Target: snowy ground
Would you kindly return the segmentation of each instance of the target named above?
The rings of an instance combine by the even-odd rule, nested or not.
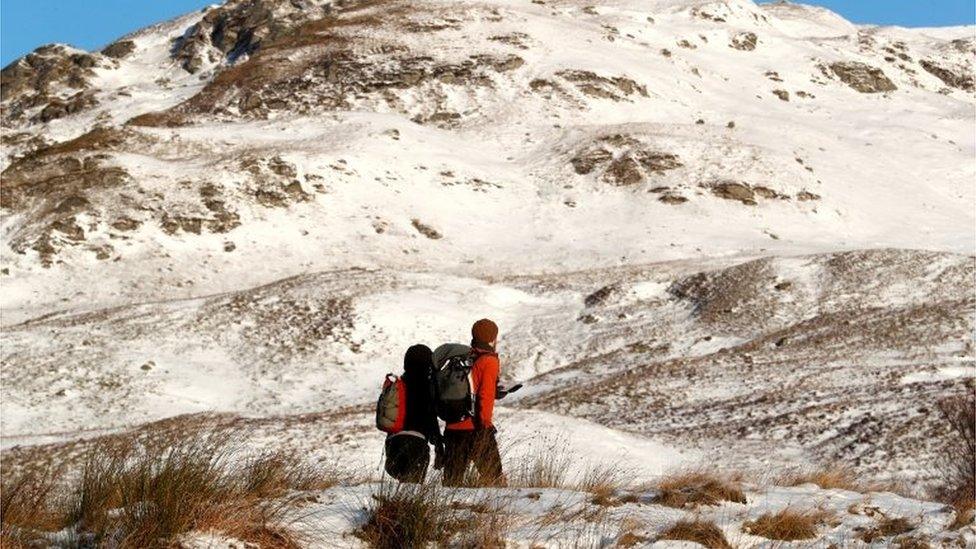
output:
[[[617,0],[592,6],[576,1],[350,2],[327,13],[272,0],[271,21],[236,13],[241,1],[210,9],[243,36],[267,36],[257,49],[236,58],[207,31],[203,12],[133,33],[128,54],[91,56],[90,71],[70,48],[43,54],[58,69],[35,74],[3,102],[2,306],[0,437],[4,459],[22,463],[36,450],[71,457],[83,440],[186,414],[228,413],[255,430],[255,447],[291,445],[368,469],[377,460],[381,437],[371,428],[369,407],[384,373],[396,370],[408,344],[466,340],[470,321],[486,315],[500,323],[503,376],[527,387],[502,403],[498,425],[513,457],[546,443],[563,445],[583,462],[617,459],[643,481],[677,466],[714,461],[739,469],[773,469],[797,463],[842,462],[873,478],[925,483],[947,434],[932,406],[941,398],[972,389],[974,382],[976,144],[973,27],[913,29],[856,26],[821,8],[730,0]],[[759,506],[721,508],[719,521],[738,545],[755,543],[738,528],[747,514],[797,498],[806,504],[848,505],[855,496],[773,488],[754,493]],[[631,503],[610,510],[619,515],[634,513],[649,538],[677,512]],[[927,528],[947,519],[930,505],[878,495],[881,506],[903,506]],[[352,505],[372,488],[365,484],[319,495],[318,511]],[[554,500],[585,495],[549,493],[530,504],[516,490],[502,496],[544,514]],[[81,93],[84,106],[49,120],[41,114]],[[860,518],[849,518],[824,535],[840,545]],[[340,540],[347,543],[350,515],[332,514]]]

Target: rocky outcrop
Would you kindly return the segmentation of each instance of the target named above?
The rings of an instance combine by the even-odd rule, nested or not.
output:
[[[709,187],[711,191],[715,196],[728,200],[735,200],[747,205],[756,205],[757,203],[755,199],[756,195],[752,187],[747,184],[731,181],[722,181],[711,184]]]
[[[563,70],[555,74],[561,78],[572,84],[583,93],[591,97],[621,101],[632,95],[648,96],[646,88],[629,78],[620,76],[604,77],[590,71],[576,70]]]
[[[895,85],[884,73],[881,69],[859,62],[837,62],[830,65],[830,70],[843,82],[857,91],[863,93],[877,93],[897,90]]]
[[[649,176],[666,172],[683,166],[677,155],[654,150],[634,137],[617,134],[600,138],[593,144],[580,152],[570,160],[575,172],[581,175],[586,175],[602,169],[601,180],[616,186],[627,186],[641,183]]]
[[[295,165],[286,161],[279,156],[264,159],[253,157],[244,158],[240,163],[241,170],[250,175],[250,181],[245,187],[258,203],[266,207],[286,207],[294,203],[310,200],[311,195],[306,192],[298,177],[298,173]]]
[[[126,57],[136,49],[135,43],[131,40],[119,40],[102,49],[101,52],[105,56],[116,59],[120,59]]]
[[[751,32],[741,32],[732,36],[728,47],[743,51],[752,51],[756,49],[758,38],[756,34]]]
[[[98,61],[96,56],[62,45],[49,45],[42,47],[10,64],[0,72],[0,100],[5,102],[2,118],[5,122],[25,118],[28,112],[39,107],[47,108],[47,113],[37,116],[44,122],[94,104],[88,100],[72,102],[63,98],[66,90],[80,92],[88,89]]]
[[[38,114],[34,117],[33,121],[45,123],[72,114],[82,111],[98,104],[93,94],[89,92],[78,92],[78,93],[66,99],[52,98],[48,104],[44,106]]]
[[[322,18],[329,13],[331,4],[309,0],[233,0],[216,8],[209,10],[199,22],[188,30],[175,44],[172,51],[173,58],[178,60],[187,72],[196,73],[206,64],[226,60],[232,62],[257,50],[264,42],[283,35],[305,22]]]
[[[55,44],[42,47],[10,64],[1,71],[0,98],[5,101],[11,97],[34,94],[47,96],[55,87],[65,86],[78,89],[85,89],[89,84],[88,79],[94,75],[92,70],[98,62],[93,55],[79,51],[63,45]]]
[[[932,61],[923,59],[919,63],[923,69],[938,78],[948,86],[972,92],[976,87],[972,73],[960,72],[956,72],[939,65]]]

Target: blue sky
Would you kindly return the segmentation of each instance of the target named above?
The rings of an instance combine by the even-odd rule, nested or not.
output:
[[[46,42],[64,42],[89,50],[100,48],[120,36],[143,27],[205,6],[217,0],[0,0],[0,65],[5,65]],[[854,22],[866,24],[891,24],[905,26],[938,26],[972,24],[976,23],[976,2],[969,0],[808,0],[804,3],[823,5]]]

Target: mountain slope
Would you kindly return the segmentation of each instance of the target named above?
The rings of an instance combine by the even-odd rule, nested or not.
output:
[[[370,265],[427,269],[431,253],[451,257],[451,269],[532,272],[767,250],[790,252],[886,245],[972,251],[973,151],[971,70],[973,42],[961,28],[953,41],[900,29],[844,27],[820,11],[795,6],[684,2],[579,4],[361,2],[330,7],[263,1],[234,2],[135,34],[122,42],[133,49],[116,59],[103,53],[88,55],[82,93],[53,77],[42,90],[5,75],[4,238],[9,310],[57,307],[65,297],[76,305],[166,296],[198,295],[227,289],[214,271],[257,284],[307,271]],[[45,99],[92,93],[97,104],[45,122],[37,118]],[[169,276],[201,261],[215,265],[192,277]],[[924,68],[923,62],[952,71],[954,88]],[[798,20],[834,29],[824,37],[794,27]],[[30,56],[4,70],[30,73]],[[267,257],[277,257],[275,270],[253,269]],[[135,280],[151,282],[151,293],[132,287]],[[293,246],[263,235],[286,234]],[[474,202],[479,215],[457,214]],[[66,276],[86,289],[61,286]],[[37,283],[45,297],[30,296]]]

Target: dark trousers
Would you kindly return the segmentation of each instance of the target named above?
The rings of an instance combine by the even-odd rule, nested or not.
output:
[[[408,434],[398,434],[387,438],[385,443],[386,453],[385,469],[388,474],[401,482],[420,483],[424,480],[429,463],[429,451],[428,444],[425,438]]]
[[[460,430],[445,430],[443,435],[445,456],[444,461],[443,482],[444,486],[462,486],[465,482],[465,476],[472,462],[479,473],[479,486],[493,486],[504,485],[504,480],[500,456],[494,430],[485,430],[466,431]]]

